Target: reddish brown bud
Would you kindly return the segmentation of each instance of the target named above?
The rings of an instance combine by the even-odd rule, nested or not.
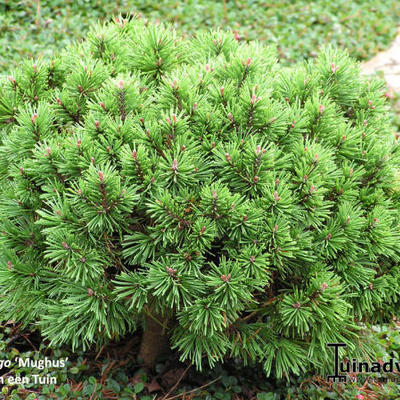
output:
[[[371,282],[369,285],[369,289],[372,291],[374,288],[373,284]]]
[[[77,142],[77,144],[76,144],[78,148],[80,147],[82,142],[81,139],[78,139]]]
[[[103,102],[99,102],[99,104],[104,111],[105,109],[105,104]]]
[[[97,119],[95,122],[95,126],[97,130],[98,130],[100,126],[100,123]]]
[[[100,182],[103,182],[104,180],[104,175],[102,171],[99,171],[98,175],[99,177]]]
[[[278,226],[276,223],[274,226],[273,232],[276,234],[278,230]]]
[[[328,241],[332,238],[332,234],[330,233],[326,236],[325,240]]]
[[[205,226],[202,226],[200,233],[203,234],[205,232],[206,228]]]
[[[15,266],[10,262],[12,261],[8,261],[7,264],[9,270],[10,270]]]
[[[174,269],[167,266],[166,269],[167,273],[172,277],[176,276],[177,270],[178,269]]]
[[[177,171],[178,169],[178,163],[177,159],[174,159],[172,163],[171,170],[173,171]]]
[[[323,290],[327,289],[328,286],[326,282],[323,282],[321,286],[321,291],[325,291]]]
[[[259,177],[258,176],[254,176],[253,181],[255,183],[257,183],[259,181]]]
[[[219,199],[218,198],[216,190],[214,190],[212,191],[212,195],[214,199],[215,200]]]
[[[298,302],[297,302],[293,304],[292,303],[292,307],[296,309],[299,309],[301,306],[302,305]]]
[[[83,89],[81,85],[78,85],[77,87],[79,92],[82,93],[83,91]]]
[[[222,98],[224,95],[224,87],[221,87],[220,90],[220,94]]]
[[[279,197],[278,193],[275,191],[273,194],[275,201],[277,202],[281,200],[281,197]]]
[[[181,151],[183,152],[186,148],[186,146],[184,145],[181,146]]]
[[[64,241],[63,240],[62,245],[63,247],[68,250],[69,248],[70,250],[70,246]]]
[[[325,108],[323,105],[320,105],[319,108],[319,113],[322,114],[324,112]]]
[[[37,118],[38,118],[38,114],[36,113],[34,113],[31,118],[32,125],[33,123],[34,125]]]
[[[229,162],[231,161],[231,157],[229,153],[225,153],[226,160]]]
[[[221,277],[220,277],[222,281],[227,282],[230,280],[231,276],[231,274],[227,274],[229,275],[221,275]]]
[[[88,288],[87,291],[88,296],[90,297],[94,296],[94,291],[90,288]]]

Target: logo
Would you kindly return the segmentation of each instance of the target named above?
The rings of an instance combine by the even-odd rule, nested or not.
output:
[[[334,366],[335,371],[335,375],[328,375],[327,377],[327,381],[330,382],[330,381],[335,382],[344,382],[344,384],[347,380],[347,376],[345,375],[340,375],[339,372],[339,347],[346,347],[346,344],[342,343],[328,343],[327,346],[330,347],[334,347],[335,367]]]
[[[346,383],[347,379],[347,374],[352,373],[400,373],[400,360],[390,359],[386,362],[381,361],[381,360],[373,362],[359,361],[357,359],[353,358],[351,362],[349,360],[345,361],[339,361],[339,347],[346,347],[346,343],[328,343],[327,346],[334,348],[334,375],[327,375],[327,382],[339,382]]]

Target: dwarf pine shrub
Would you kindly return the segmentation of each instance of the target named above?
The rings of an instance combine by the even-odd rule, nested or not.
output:
[[[356,64],[344,53],[327,48],[315,61],[292,68],[279,67],[273,50],[256,43],[240,44],[230,34],[214,31],[183,40],[165,26],[147,26],[138,20],[116,20],[113,24],[93,28],[86,41],[71,47],[51,62],[29,62],[2,81],[0,97],[0,252],[1,318],[36,325],[52,344],[67,343],[80,348],[115,340],[143,326],[141,356],[151,366],[163,337],[167,337],[170,346],[199,367],[230,357],[262,364],[267,374],[281,376],[333,362],[327,342],[345,342],[353,355],[364,350],[358,334],[361,324],[387,320],[398,311],[400,243],[399,145],[387,119],[383,83],[361,77]]]

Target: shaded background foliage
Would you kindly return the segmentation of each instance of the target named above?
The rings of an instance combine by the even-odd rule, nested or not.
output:
[[[252,40],[256,39],[270,43],[275,43],[278,48],[283,62],[292,62],[315,55],[321,45],[328,43],[349,49],[351,55],[361,60],[368,58],[389,45],[396,33],[396,26],[400,20],[400,2],[396,0],[386,0],[382,2],[374,0],[338,0],[334,1],[326,0],[311,1],[305,0],[249,0],[245,1],[231,0],[218,1],[206,0],[188,0],[184,1],[170,0],[120,0],[113,2],[102,0],[25,0],[21,1],[7,0],[0,3],[0,70],[6,71],[19,64],[24,57],[48,56],[58,49],[73,41],[85,36],[91,22],[95,20],[110,20],[114,14],[123,14],[138,13],[153,21],[169,21],[182,32],[191,33],[212,27],[220,27],[233,30],[241,40]]]
[[[232,30],[239,40],[259,40],[276,44],[283,63],[297,62],[304,58],[313,57],[321,46],[328,43],[347,48],[352,56],[360,60],[367,59],[388,46],[396,34],[396,27],[400,22],[400,1],[388,0],[381,2],[374,0],[343,0],[331,1],[327,0],[309,1],[305,0],[237,1],[230,0],[222,1],[203,0],[183,1],[124,0],[111,3],[104,0],[88,1],[83,0],[11,1],[0,1],[0,73],[8,73],[17,66],[27,57],[48,57],[71,42],[83,38],[94,20],[108,21],[116,14],[138,13],[152,21],[170,22],[183,33],[191,34],[200,29],[219,27]],[[285,398],[290,399],[352,399],[360,393],[367,399],[399,399],[400,395],[396,383],[361,385],[365,381],[359,376],[359,383],[330,387],[304,377],[287,385],[280,382],[253,382],[233,369],[227,370],[217,368],[201,377],[205,383],[218,380],[197,393],[193,399],[229,399],[256,398],[260,400]],[[112,368],[106,372],[111,362],[104,357],[96,363],[92,360],[86,363],[87,354],[75,354],[65,369],[58,372],[60,385],[47,389],[52,392],[38,395],[37,388],[4,388],[3,392],[15,398],[87,398],[95,392],[98,399],[131,398],[151,399],[155,396],[148,391],[152,378],[143,373],[134,379],[126,374],[127,368],[136,368],[134,363]],[[48,354],[44,347],[31,350],[17,329],[7,327],[3,329],[0,351],[0,358],[14,357],[22,351],[25,356],[36,357],[44,354],[55,357],[69,354],[60,349]],[[376,352],[381,358],[399,357],[400,339],[398,326],[390,329],[384,328],[375,332]],[[180,387],[189,390],[194,386],[192,382]],[[400,124],[399,114],[394,114],[395,123]],[[249,375],[257,376],[256,371],[250,370]],[[165,366],[159,364],[158,371],[162,371]],[[25,371],[11,371],[18,374]],[[300,389],[300,382],[306,382]]]

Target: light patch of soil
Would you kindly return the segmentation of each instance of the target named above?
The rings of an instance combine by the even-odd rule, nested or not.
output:
[[[389,49],[378,54],[370,60],[362,64],[361,65],[361,70],[363,74],[370,75],[374,74],[377,72],[381,72],[387,84],[389,94],[398,93],[400,92],[400,27],[396,38]]]

